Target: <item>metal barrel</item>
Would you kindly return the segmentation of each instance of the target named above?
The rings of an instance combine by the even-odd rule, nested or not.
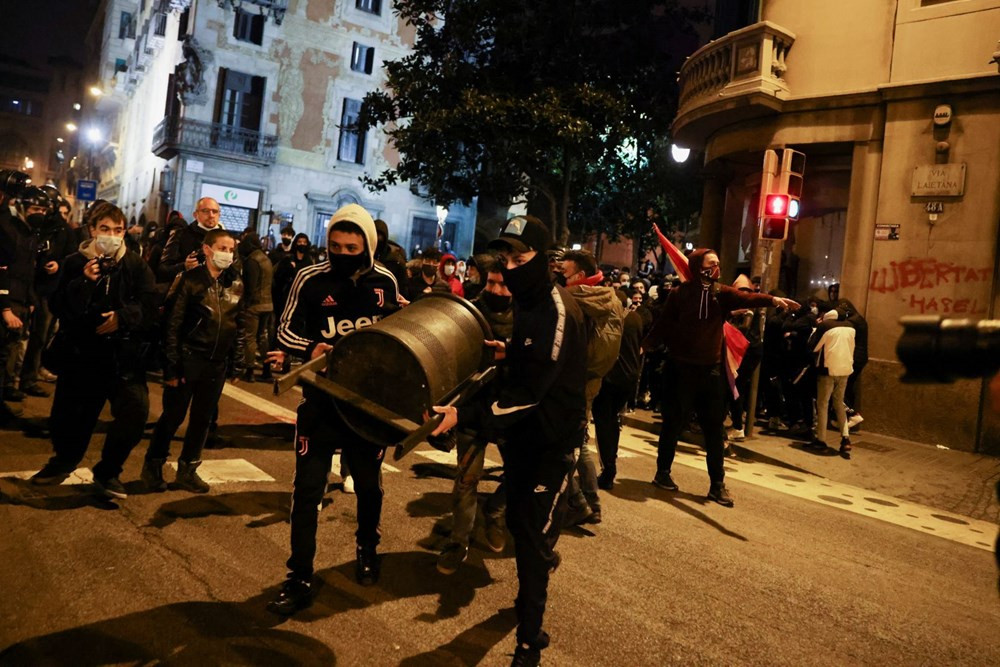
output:
[[[375,324],[355,331],[339,340],[328,354],[326,379],[384,409],[387,415],[396,415],[416,424],[422,423],[431,406],[444,403],[454,397],[472,377],[492,364],[492,353],[483,343],[493,337],[489,325],[477,308],[467,300],[451,294],[434,293],[425,296]],[[375,415],[371,409],[362,410],[346,401],[337,400],[334,405],[347,425],[364,438],[379,445],[388,446],[398,443],[406,433],[401,433],[398,420]]]

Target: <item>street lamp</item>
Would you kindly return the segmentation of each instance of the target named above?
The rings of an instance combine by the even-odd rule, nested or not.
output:
[[[102,141],[102,135],[101,130],[95,127],[92,127],[87,130],[87,140],[91,143],[96,145]]]
[[[675,144],[671,144],[671,155],[674,161],[678,163],[684,163],[688,158],[690,154],[690,149],[681,147]]]
[[[89,92],[95,97],[99,97],[103,95],[103,91],[98,87],[96,86],[92,86],[89,88]]]
[[[70,132],[75,132],[78,128],[74,123],[70,122],[65,124],[65,128]]]

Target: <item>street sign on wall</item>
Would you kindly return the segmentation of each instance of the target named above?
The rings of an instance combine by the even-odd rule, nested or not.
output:
[[[97,192],[97,181],[91,180],[78,180],[76,188],[76,198],[81,201],[95,201]]]

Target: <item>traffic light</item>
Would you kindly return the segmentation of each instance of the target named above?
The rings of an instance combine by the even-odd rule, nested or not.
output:
[[[782,218],[789,217],[789,209],[790,201],[788,195],[779,193],[771,193],[766,195],[764,210],[764,218]]]
[[[778,175],[776,192],[785,194],[788,198],[787,217],[793,220],[798,220],[800,212],[800,202],[803,190],[803,181],[805,162],[805,153],[785,148],[782,152],[781,167]]]
[[[770,217],[764,216],[760,222],[760,238],[763,240],[782,241],[786,240],[788,236],[789,220],[785,217]]]

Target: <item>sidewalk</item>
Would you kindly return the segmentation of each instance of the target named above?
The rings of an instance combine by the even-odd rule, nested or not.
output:
[[[759,423],[752,438],[730,444],[737,457],[780,466],[985,521],[1000,522],[1000,504],[997,500],[996,484],[1000,477],[1000,459],[954,450],[950,450],[862,431],[852,434],[853,451],[851,460],[842,459],[834,448],[818,453],[802,448],[805,440],[760,429]],[[644,410],[637,410],[623,416],[623,424],[658,435],[661,424],[660,415]],[[839,441],[839,436],[830,430],[827,441],[836,445]]]

